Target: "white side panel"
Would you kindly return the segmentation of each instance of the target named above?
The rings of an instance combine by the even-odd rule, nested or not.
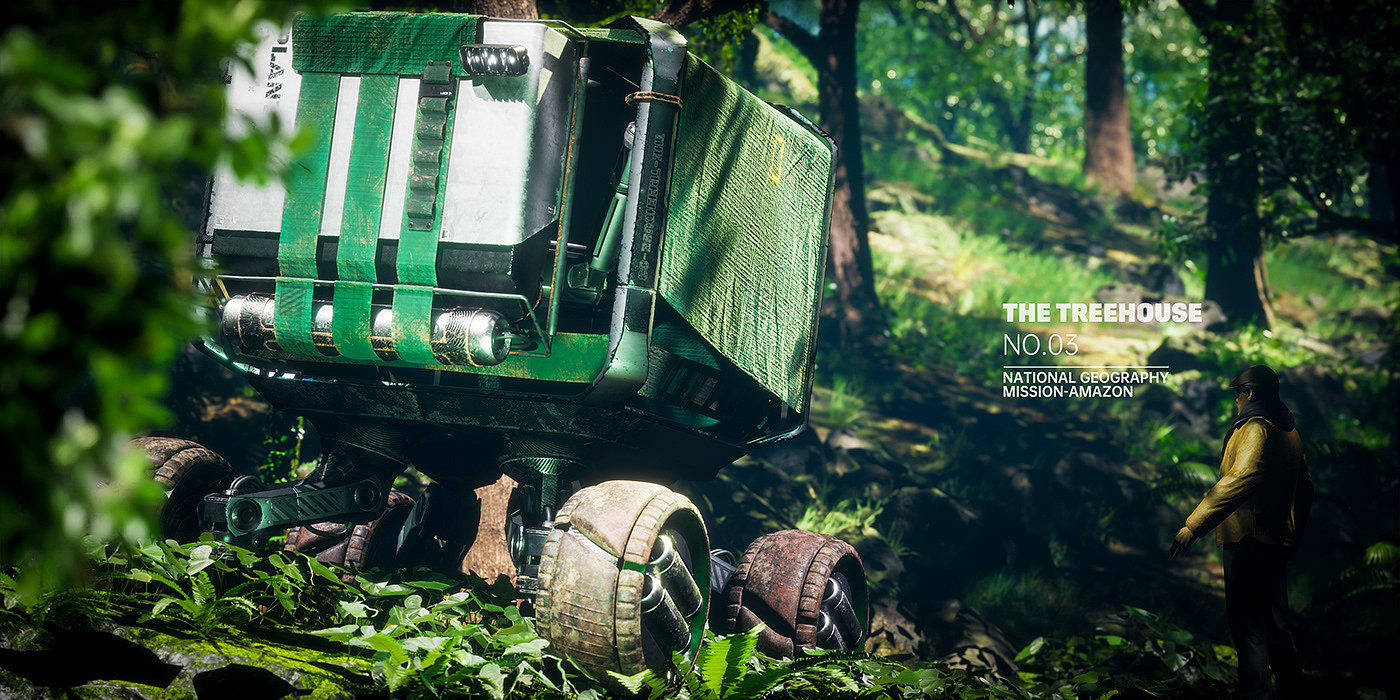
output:
[[[394,114],[386,178],[386,185],[378,237],[396,239],[401,235],[413,145],[420,78],[400,78]]]
[[[249,50],[252,71],[246,70],[241,62],[232,62],[228,95],[230,111],[226,125],[227,132],[235,138],[249,132],[249,122],[265,130],[275,123],[283,135],[293,133],[301,78],[292,68],[292,53],[289,32],[265,22],[256,29],[260,42]],[[211,202],[210,227],[227,230],[280,232],[286,189],[278,182],[261,185],[239,182],[229,166],[221,165],[216,169]]]
[[[360,88],[360,78],[355,76],[342,76],[339,80],[336,109],[330,150],[323,213],[319,234],[336,236],[340,234],[346,197],[349,162],[354,139],[354,131]]]
[[[527,75],[503,78],[483,77],[463,79],[458,83],[442,218],[441,239],[510,245],[519,242],[525,234],[526,183],[529,176],[533,144],[536,97],[545,56],[541,25],[527,23],[485,22],[482,29],[482,43],[526,46],[531,65]]]
[[[525,102],[493,100],[476,93],[480,88],[465,81],[460,85],[445,195],[441,235],[443,239],[510,245],[522,238],[525,183],[529,174],[533,109]]]

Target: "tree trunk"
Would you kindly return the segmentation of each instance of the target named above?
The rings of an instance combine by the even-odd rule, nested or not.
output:
[[[1130,193],[1136,184],[1135,160],[1131,142],[1129,110],[1124,81],[1123,42],[1123,13],[1121,0],[1088,0],[1086,7],[1085,123],[1085,156],[1083,171],[1088,180],[1116,193]]]
[[[451,11],[514,19],[538,19],[539,15],[536,0],[451,0]]]
[[[503,525],[509,518],[509,501],[520,485],[507,475],[503,474],[496,482],[476,489],[474,496],[479,502],[480,507],[475,539],[466,552],[459,566],[462,573],[476,573],[489,583],[504,575],[514,586],[517,571],[507,543]],[[454,11],[512,19],[537,19],[539,15],[536,0],[453,0]]]
[[[1034,115],[1035,91],[1028,87],[1021,95],[1020,103],[1014,117],[1007,120],[1007,132],[1010,138],[1013,151],[1017,153],[1031,154],[1031,138],[1034,127]],[[1036,14],[1034,2],[1027,2],[1023,15],[1026,34],[1026,44],[1025,63],[1027,70],[1033,72],[1040,63],[1041,48],[1039,38],[1040,17]],[[1011,107],[1008,102],[1008,115]]]
[[[822,0],[820,18],[821,60],[815,62],[818,74],[819,108],[822,125],[838,146],[839,158],[836,168],[829,247],[829,270],[836,285],[840,309],[840,344],[848,347],[880,336],[883,316],[874,288],[873,267],[868,237],[869,220],[864,193],[864,173],[856,73],[856,34],[859,0]]]
[[[1400,165],[1400,158],[1393,155],[1382,160],[1372,159],[1369,163],[1369,175],[1367,179],[1368,216],[1374,220],[1393,223],[1397,221],[1395,205],[1397,165]]]
[[[1264,234],[1257,208],[1261,189],[1259,152],[1256,137],[1256,106],[1252,103],[1250,85],[1253,53],[1241,37],[1253,12],[1253,2],[1218,3],[1213,29],[1204,32],[1210,45],[1206,116],[1206,166],[1209,189],[1206,224],[1211,233],[1207,247],[1206,298],[1218,302],[1232,327],[1251,323],[1268,328],[1273,321],[1264,262]]]
[[[475,489],[475,497],[479,502],[479,512],[475,537],[459,566],[461,573],[474,573],[489,583],[496,581],[498,577],[505,576],[514,586],[517,573],[503,525],[510,520],[510,498],[519,485],[508,475],[503,474],[495,483]]]

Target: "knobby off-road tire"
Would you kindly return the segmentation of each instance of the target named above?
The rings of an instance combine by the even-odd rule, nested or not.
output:
[[[216,453],[192,441],[165,437],[145,437],[133,440],[132,445],[145,452],[150,462],[154,479],[166,489],[166,499],[157,517],[158,532],[161,537],[184,543],[197,541],[202,533],[199,516],[205,496],[224,488],[232,470],[227,461]]]
[[[411,496],[395,490],[390,490],[385,511],[376,520],[351,526],[344,523],[324,522],[308,526],[295,526],[288,530],[283,548],[286,551],[300,551],[313,554],[320,562],[342,566],[349,570],[341,576],[348,582],[354,581],[354,573],[377,567],[387,568],[394,565],[400,533],[415,503]]]
[[[653,625],[644,621],[642,602],[647,575],[658,573],[648,564],[661,555],[660,535],[665,534],[698,587],[698,608],[689,614],[681,610],[689,640],[684,649],[687,664],[692,663],[700,644],[709,602],[709,544],[702,518],[693,504],[685,497],[657,484],[631,481],[610,481],[578,491],[560,508],[543,549],[536,602],[536,626],[541,637],[549,640],[554,651],[565,653],[584,666],[603,675],[608,669],[629,675],[649,667],[659,671],[672,664],[671,650],[654,636]]]
[[[745,632],[762,622],[767,627],[760,635],[758,648],[769,656],[794,658],[797,648],[834,647],[836,643],[829,637],[819,639],[823,611],[829,623],[841,626],[849,648],[857,648],[866,636],[869,622],[868,596],[862,561],[852,546],[836,537],[798,530],[787,530],[764,535],[753,542],[744,553],[726,587],[722,602],[717,602],[712,619],[712,628],[719,633]],[[829,581],[849,602],[845,624],[831,603]]]

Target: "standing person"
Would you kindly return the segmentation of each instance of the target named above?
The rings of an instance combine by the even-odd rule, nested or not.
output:
[[[1286,587],[1287,564],[1298,548],[1311,507],[1313,486],[1292,412],[1280,401],[1278,376],[1266,365],[1256,365],[1239,374],[1228,386],[1236,392],[1237,417],[1225,438],[1220,478],[1190,515],[1170,546],[1171,555],[1178,558],[1201,535],[1215,528],[1217,546],[1223,547],[1227,616],[1239,660],[1239,698],[1271,698],[1270,670],[1277,678],[1280,695],[1296,694],[1301,688],[1302,670],[1293,641],[1283,622],[1288,610]]]

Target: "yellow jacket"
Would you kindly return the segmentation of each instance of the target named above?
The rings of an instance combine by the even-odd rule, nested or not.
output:
[[[1235,546],[1247,538],[1293,550],[1298,546],[1311,507],[1313,486],[1304,455],[1301,440],[1296,429],[1285,432],[1263,417],[1254,416],[1241,423],[1229,437],[1222,456],[1221,477],[1186,520],[1186,525],[1197,538],[1215,528],[1217,546]]]

